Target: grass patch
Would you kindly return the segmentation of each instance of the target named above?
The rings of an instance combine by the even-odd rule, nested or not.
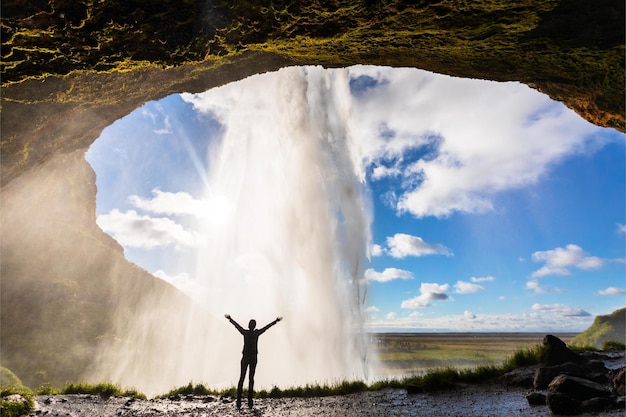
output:
[[[319,397],[337,395],[344,395],[366,391],[369,389],[368,385],[362,381],[341,381],[331,384],[326,384],[322,385],[316,384],[310,385],[308,384],[303,387],[293,387],[285,389],[280,389],[276,386],[269,391],[260,391],[257,395],[258,398],[284,398],[295,397],[304,398]]]
[[[507,358],[501,368],[506,372],[519,368],[534,365],[540,363],[543,355],[546,349],[545,345],[539,344],[533,347],[520,349],[514,352],[511,356]]]
[[[57,393],[60,394],[97,394],[105,398],[108,398],[113,396],[128,397],[134,397],[140,399],[146,399],[146,396],[133,388],[123,389],[116,385],[109,382],[103,382],[95,384],[77,383],[69,383]]]
[[[602,350],[626,350],[626,344],[622,342],[613,340],[608,340],[604,342],[602,346]]]
[[[159,395],[155,398],[167,398],[172,396],[183,395],[223,395],[227,393],[227,391],[222,391],[209,389],[204,385],[200,383],[195,385],[191,381],[188,385],[173,389],[165,394]]]

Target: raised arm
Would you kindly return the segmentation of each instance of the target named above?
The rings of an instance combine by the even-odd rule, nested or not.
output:
[[[259,330],[259,334],[263,333],[264,332],[271,327],[276,324],[283,319],[281,318],[283,317],[277,317],[276,320],[275,320]]]
[[[240,325],[234,320],[232,318],[229,314],[225,314],[225,318],[228,319],[231,324],[242,334],[244,334],[244,330],[242,326]]]

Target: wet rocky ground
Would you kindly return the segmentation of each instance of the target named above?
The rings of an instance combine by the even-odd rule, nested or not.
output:
[[[36,410],[30,416],[99,416],[103,417],[134,416],[159,417],[164,416],[224,417],[231,416],[265,416],[269,417],[288,416],[320,417],[335,416],[460,416],[467,417],[510,416],[535,417],[552,415],[547,406],[530,406],[525,398],[528,390],[521,388],[508,388],[494,384],[462,386],[456,390],[439,393],[427,393],[411,394],[403,389],[389,389],[373,392],[366,392],[342,396],[310,398],[257,399],[252,410],[244,406],[238,411],[232,398],[222,398],[214,396],[181,396],[171,399],[140,400],[124,397],[101,398],[97,395],[61,395],[36,397]],[[585,416],[622,416],[625,410],[617,410],[591,414],[581,414]]]

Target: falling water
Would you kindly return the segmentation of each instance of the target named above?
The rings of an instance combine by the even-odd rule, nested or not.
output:
[[[133,320],[120,316],[120,325],[132,340],[128,341],[141,355],[122,354],[102,359],[108,362],[107,374],[120,383],[135,386],[151,394],[162,392],[191,380],[215,386],[231,386],[237,381],[242,338],[223,317],[226,312],[246,328],[249,319],[256,318],[259,328],[280,315],[285,319],[260,337],[256,387],[288,386],[367,378],[369,362],[364,338],[360,311],[365,299],[365,287],[362,279],[370,236],[370,217],[358,151],[351,135],[349,77],[347,70],[328,71],[318,67],[284,68],[277,73],[260,75],[197,95],[182,95],[199,110],[216,116],[224,126],[223,136],[212,146],[209,155],[204,214],[196,229],[202,241],[197,252],[197,281],[206,290],[193,296],[201,312],[171,310],[167,299],[157,306],[149,305],[133,314]],[[181,336],[154,338],[153,334],[186,327]],[[154,323],[151,318],[155,309],[165,309],[167,322]],[[112,372],[111,360],[118,365]]]

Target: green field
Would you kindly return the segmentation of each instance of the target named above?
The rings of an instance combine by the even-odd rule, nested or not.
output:
[[[420,373],[437,368],[452,367],[459,369],[473,368],[482,365],[501,365],[507,357],[511,356],[514,352],[541,344],[545,334],[540,333],[388,333],[370,335],[370,347],[379,354],[380,366],[379,373],[388,376],[396,376]],[[568,343],[577,333],[556,333],[555,335]]]

